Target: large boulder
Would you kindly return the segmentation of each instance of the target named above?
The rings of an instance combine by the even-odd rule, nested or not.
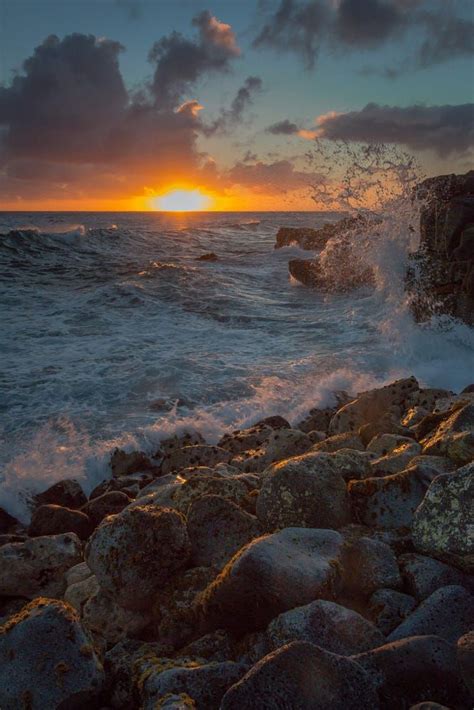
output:
[[[345,481],[337,471],[329,455],[315,453],[309,453],[277,463],[268,469],[257,502],[256,510],[257,516],[266,530],[288,527],[339,528],[349,521],[349,513]]]
[[[469,572],[474,571],[474,536],[473,531],[474,509],[474,462],[451,473],[440,475],[434,479],[414,517],[413,528],[413,539],[416,549],[420,552],[462,568]]]
[[[91,499],[87,504],[83,506],[82,510],[92,521],[95,528],[105,517],[119,513],[131,502],[129,497],[122,491],[117,490],[113,491],[109,491]]]
[[[163,475],[193,466],[207,466],[212,467],[221,462],[228,463],[231,458],[231,453],[221,447],[202,444],[183,446],[183,448],[173,449],[164,455],[161,466],[161,471]]]
[[[88,538],[93,529],[93,524],[89,517],[83,512],[52,504],[42,505],[33,512],[28,532],[30,536],[35,537],[46,535],[53,535],[70,532],[75,533],[80,539],[84,540]]]
[[[461,466],[474,460],[474,402],[461,407],[450,416],[444,420],[420,442],[423,447],[423,453],[427,455],[446,455]]]
[[[199,602],[200,610],[209,626],[234,630],[238,633],[265,627],[276,615],[295,607],[305,605],[318,598],[333,599],[341,585],[341,566],[344,543],[342,536],[337,531],[300,528],[286,528],[279,532],[256,539],[234,556],[219,575],[200,596]]]
[[[190,506],[187,517],[187,524],[188,532],[191,543],[191,560],[195,566],[209,566],[214,565],[220,568],[240,549],[249,542],[261,534],[260,526],[256,517],[244,511],[231,501],[220,496],[208,495],[194,501]]]
[[[127,508],[117,515],[106,518],[96,530],[90,539],[86,549],[86,562],[95,574],[102,589],[112,595],[117,603],[127,609],[140,611],[152,604],[157,590],[172,577],[186,566],[190,552],[190,543],[183,517],[175,511],[151,505]]]
[[[405,618],[410,615],[415,608],[417,604],[416,600],[411,596],[395,590],[382,588],[374,592],[370,598],[368,610],[370,617],[377,627],[386,635],[387,635],[402,623]]]
[[[425,599],[440,587],[454,585],[466,586],[467,582],[466,576],[459,570],[435,559],[415,553],[407,553],[399,556],[398,561],[406,588],[416,599],[421,600]]]
[[[279,431],[282,429],[289,429],[290,425],[284,418],[277,416],[269,417],[261,421],[246,429],[236,431],[224,434],[220,441],[218,442],[218,446],[234,454],[236,454],[253,449],[256,449],[267,443],[271,435],[275,431]]]
[[[421,603],[388,637],[391,642],[412,636],[421,635],[436,635],[454,644],[464,634],[474,627],[474,596],[463,587],[452,585],[440,588]]]
[[[436,636],[431,635],[417,636],[390,643],[364,653],[355,655],[352,659],[364,668],[378,688],[383,708],[390,710],[394,708],[409,708],[412,704],[428,699],[442,703],[447,703],[450,708],[467,708],[469,699],[458,667],[455,646]]]
[[[87,502],[85,494],[79,482],[74,479],[65,479],[54,484],[44,491],[38,494],[34,498],[34,502],[37,506],[49,504],[53,504],[62,506],[73,509],[77,509]]]
[[[356,612],[333,602],[325,600],[317,600],[306,605],[287,611],[275,618],[268,626],[267,634],[271,647],[275,649],[292,641],[305,641],[315,644],[328,651],[345,656],[352,655],[382,645],[385,641],[384,635],[369,621]]]
[[[378,421],[388,414],[396,414],[399,418],[407,407],[409,397],[419,389],[418,381],[413,377],[396,381],[383,387],[360,394],[357,398],[340,409],[331,420],[329,430],[331,434],[336,434],[349,431],[356,432],[365,425]]]
[[[23,542],[14,542],[0,547],[0,596],[20,596],[30,599],[43,595],[51,597],[61,597],[66,589],[65,571],[82,561],[82,546],[78,537],[72,533],[58,535],[38,537],[27,539]]]
[[[345,592],[352,596],[368,598],[375,590],[385,587],[398,589],[402,586],[402,582],[396,557],[390,546],[382,541],[366,537],[362,537],[352,542],[346,541],[343,569],[343,580]]]
[[[377,710],[380,706],[375,684],[359,664],[348,658],[331,653],[311,643],[297,641],[284,646],[263,658],[237,683],[228,690],[222,701],[221,710],[241,710],[245,708],[259,708],[259,710],[274,710],[278,707],[299,710],[359,710],[366,708]]]
[[[0,629],[0,707],[10,710],[60,710],[64,708],[76,710],[89,706],[97,700],[104,681],[103,669],[91,641],[80,624],[78,615],[68,604],[55,600],[40,598],[26,606],[15,616],[11,617]]]

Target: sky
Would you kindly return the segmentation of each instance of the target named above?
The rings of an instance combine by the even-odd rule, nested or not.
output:
[[[474,0],[0,0],[0,210],[140,210],[156,208],[162,195],[176,189],[204,195],[208,208],[238,210],[303,210],[319,208],[314,187],[327,183],[331,152],[343,143],[353,148],[377,143],[415,157],[422,175],[467,171],[473,165],[474,131]]]

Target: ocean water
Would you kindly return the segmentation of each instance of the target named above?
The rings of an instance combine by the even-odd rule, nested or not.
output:
[[[417,234],[408,228],[407,217],[388,216],[380,228],[355,245],[356,257],[375,268],[377,287],[324,295],[294,282],[288,276],[288,259],[311,256],[295,246],[274,250],[275,237],[279,226],[319,226],[342,216],[337,213],[282,213],[34,213],[4,213],[0,215],[0,299],[1,303],[0,366],[0,505],[24,519],[28,516],[26,497],[65,477],[79,478],[88,491],[108,474],[108,456],[115,445],[155,450],[160,439],[172,432],[196,429],[214,443],[225,429],[248,425],[265,415],[280,414],[295,423],[312,407],[330,403],[334,390],[360,391],[404,375],[415,374],[424,385],[461,389],[473,379],[474,332],[463,324],[443,319],[423,326],[413,323],[402,287],[407,253],[416,246]],[[200,254],[216,252],[218,262],[196,261]],[[35,230],[10,235],[12,229]]]

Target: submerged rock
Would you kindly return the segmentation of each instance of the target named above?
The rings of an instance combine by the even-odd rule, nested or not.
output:
[[[184,519],[180,514],[173,510],[161,508],[157,506],[146,505],[128,508],[117,515],[106,518],[96,530],[90,539],[86,549],[86,562],[97,577],[100,587],[111,595],[118,604],[126,609],[139,611],[152,605],[157,590],[174,575],[186,566],[190,552],[190,544]]]
[[[311,643],[297,641],[284,646],[263,658],[237,683],[228,690],[222,701],[221,710],[241,710],[245,708],[257,708],[261,710],[273,710],[277,707],[319,710],[359,710],[366,708],[377,710],[380,706],[374,682],[359,664],[348,658],[331,653]]]
[[[97,700],[104,681],[103,669],[93,645],[80,623],[77,613],[68,604],[55,600],[39,598],[25,607],[0,628],[0,707],[10,710],[57,710],[64,708],[75,710],[85,707]]]

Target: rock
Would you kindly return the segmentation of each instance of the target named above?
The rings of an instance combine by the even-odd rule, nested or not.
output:
[[[472,403],[460,408],[443,421],[420,442],[423,447],[423,453],[427,455],[446,455],[459,465],[467,464],[474,460],[474,403]]]
[[[327,224],[321,229],[286,227],[282,227],[277,231],[275,249],[296,244],[301,248],[311,250],[324,248],[329,238],[335,234],[335,230],[333,225]]]
[[[332,462],[335,468],[347,483],[350,480],[367,478],[372,476],[372,470],[370,464],[376,455],[370,452],[344,448],[337,451],[331,455]]]
[[[142,452],[138,451],[126,452],[116,447],[111,456],[110,463],[113,477],[117,477],[126,476],[133,473],[156,469],[158,471],[158,467],[154,465],[148,456]]]
[[[214,262],[218,261],[218,257],[215,253],[211,252],[207,253],[205,253],[196,258],[197,261]]]
[[[360,426],[358,430],[358,435],[366,447],[374,437],[380,434],[388,433],[407,437],[411,436],[414,438],[412,430],[401,424],[401,418],[398,407],[398,412],[388,412],[379,418]]]
[[[170,694],[158,699],[157,703],[154,706],[154,708],[158,707],[164,710],[189,710],[196,707],[195,701],[185,693],[180,693],[179,695],[175,694]]]
[[[16,518],[15,518],[2,508],[0,506],[0,533],[7,533],[16,527],[19,523]]]
[[[75,565],[66,571],[65,578],[67,586],[73,585],[86,579],[92,575],[92,572],[88,566],[86,562],[83,561]]]
[[[435,702],[429,701],[418,703],[415,705],[411,706],[410,710],[451,710],[445,706]]]
[[[275,416],[263,420],[258,422],[248,429],[237,430],[230,434],[225,434],[218,443],[218,446],[234,454],[236,454],[253,449],[256,449],[267,443],[272,432],[276,430],[289,429],[290,425],[283,417]]]
[[[368,597],[376,590],[383,587],[388,587],[397,589],[401,587],[402,582],[396,558],[392,550],[388,545],[381,541],[364,537],[362,537],[352,543],[346,543],[346,551],[343,566],[343,579],[345,592],[357,596]]]
[[[170,498],[170,506],[186,515],[192,503],[208,495],[216,495],[232,501],[237,504],[241,504],[244,500],[247,494],[247,489],[244,483],[240,480],[234,478],[230,478],[205,476],[199,476],[185,481],[182,485],[176,487],[171,491]]]
[[[86,707],[97,699],[104,681],[103,670],[93,645],[81,626],[76,612],[68,605],[56,600],[40,598],[26,606],[0,629],[0,706],[6,710],[35,710]]]
[[[294,642],[280,648],[262,659],[237,683],[228,690],[222,701],[221,710],[241,710],[245,708],[257,708],[261,710],[273,710],[277,708],[323,710],[359,710],[366,708],[377,710],[380,706],[376,690],[368,675],[359,665],[348,658],[331,653],[307,642]]]
[[[240,664],[231,661],[206,664],[190,659],[145,658],[137,663],[137,672],[142,675],[143,679],[139,684],[143,710],[155,710],[160,699],[169,695],[178,695],[185,694],[194,701],[197,710],[219,710],[221,700],[226,690],[240,679],[247,669]]]
[[[92,499],[83,506],[82,510],[92,521],[95,528],[103,519],[110,515],[114,515],[122,511],[131,502],[129,497],[123,491],[110,491]]]
[[[451,707],[467,707],[467,694],[458,669],[455,649],[453,645],[436,636],[414,636],[382,646],[364,653],[352,656],[352,660],[364,668],[378,688],[382,706],[388,710],[392,708],[406,708],[413,704],[428,698],[441,703],[446,703]]]
[[[413,441],[406,443],[402,443],[387,454],[376,459],[371,462],[372,476],[385,476],[403,471],[411,465],[415,457],[417,457],[421,450],[420,445]]]
[[[348,492],[354,517],[361,523],[372,527],[393,528],[410,527],[413,522],[414,514],[424,497],[429,484],[424,473],[419,471],[417,466],[398,473],[383,477],[376,477],[350,481],[348,485]]]
[[[472,630],[457,640],[457,655],[460,671],[464,681],[472,696],[474,696],[474,630]]]
[[[162,462],[161,469],[163,475],[192,466],[207,466],[212,467],[221,462],[228,463],[231,458],[231,454],[226,450],[216,446],[200,445],[191,445],[179,449],[175,449],[165,455]]]
[[[359,436],[350,432],[345,432],[345,433],[333,435],[314,445],[312,449],[314,451],[327,452],[331,453],[336,452],[342,449],[347,449],[365,452],[365,447]]]
[[[170,454],[172,452],[187,446],[201,445],[205,445],[205,440],[199,432],[194,431],[192,432],[185,432],[179,435],[174,435],[160,442],[160,455]]]
[[[413,528],[413,540],[416,550],[459,567],[469,572],[474,571],[474,536],[472,530],[472,522],[474,518],[474,463],[463,467],[452,473],[440,475],[431,483],[425,496],[414,517]]]
[[[30,536],[35,537],[46,535],[53,535],[70,532],[75,533],[80,539],[84,540],[88,538],[93,529],[93,525],[89,517],[83,512],[48,503],[47,505],[42,505],[33,512],[28,532]]]
[[[287,429],[283,429],[271,433],[267,444],[259,449],[245,452],[234,457],[230,462],[242,471],[249,472],[262,472],[270,465],[274,462],[301,454],[307,451],[313,444],[308,435],[298,430]]]
[[[259,523],[255,516],[248,514],[231,501],[216,495],[208,495],[194,501],[189,508],[187,519],[188,532],[191,543],[191,561],[196,566],[216,566],[220,568],[242,547],[261,534]]]
[[[437,589],[433,594],[422,602],[413,613],[404,620],[388,637],[389,642],[417,635],[436,635],[454,644],[461,636],[472,628],[474,624],[474,597],[463,587],[452,585]]]
[[[345,482],[335,469],[330,457],[319,453],[308,453],[273,465],[267,472],[257,502],[256,510],[258,518],[266,530],[288,527],[338,528],[349,521],[349,513]]]
[[[179,651],[179,656],[204,658],[210,661],[215,661],[220,662],[230,660],[235,660],[234,639],[227,631],[220,629],[195,640]]]
[[[64,600],[77,610],[82,618],[83,612],[83,608],[86,602],[99,591],[99,586],[95,575],[90,574],[87,578],[69,585],[68,586],[64,594]]]
[[[418,381],[413,377],[399,380],[389,385],[363,393],[356,399],[338,410],[332,419],[329,428],[330,434],[336,434],[346,432],[357,432],[364,425],[378,421],[388,414],[403,414],[409,396],[419,389]]]
[[[328,600],[317,600],[309,604],[296,608],[281,614],[272,621],[268,627],[267,634],[272,648],[275,649],[292,641],[306,641],[317,645],[325,650],[345,656],[352,655],[382,645],[385,641],[384,635],[369,621],[356,612]]]
[[[23,542],[12,543],[0,547],[0,596],[22,596],[28,599],[32,599],[41,595],[52,597],[61,597],[66,589],[65,571],[82,561],[82,546],[78,537],[72,533],[40,537],[28,539]]]
[[[202,594],[198,600],[201,613],[210,627],[231,629],[242,635],[244,631],[263,628],[277,615],[294,607],[304,605],[318,598],[332,599],[341,585],[341,564],[343,548],[343,537],[334,531],[299,528],[286,528],[279,532],[254,540],[237,554]]]
[[[95,576],[79,584],[83,585],[81,591],[85,592],[84,586],[88,587],[87,592],[94,592],[88,596],[84,594],[84,598],[80,600],[82,611],[82,620],[85,627],[92,633],[95,638],[99,638],[109,644],[115,644],[127,638],[137,636],[152,624],[152,616],[146,611],[141,611],[126,609],[118,605],[113,597],[99,588]],[[67,590],[71,594],[72,587]]]
[[[73,509],[78,509],[88,501],[78,481],[73,479],[66,479],[56,483],[43,492],[34,497],[35,504],[39,506],[49,504],[53,504]]]
[[[92,571],[96,574],[100,587],[111,595],[117,603],[127,609],[140,611],[149,607],[152,603],[157,590],[174,575],[185,567],[190,553],[190,544],[184,520],[180,514],[175,511],[154,506],[138,506],[126,509],[117,515],[106,518],[95,531],[90,539],[86,549],[86,561]]]
[[[381,631],[384,635],[388,635],[392,631],[415,609],[417,602],[412,596],[390,589],[379,589],[371,595],[369,602],[369,615],[373,622]]]
[[[430,557],[414,553],[407,553],[399,557],[398,560],[406,588],[416,599],[421,600],[425,599],[441,587],[453,585],[466,586],[466,579],[464,574],[457,569]]]

